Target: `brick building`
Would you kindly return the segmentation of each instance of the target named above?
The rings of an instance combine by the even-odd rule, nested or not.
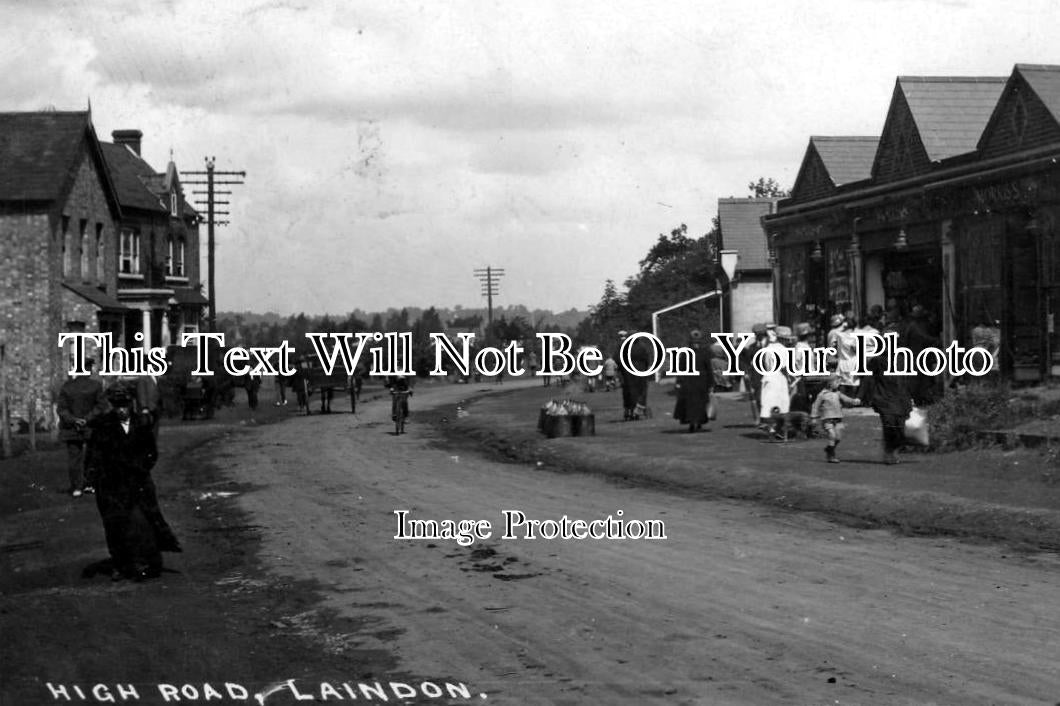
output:
[[[43,113],[0,113],[0,284],[2,303],[4,357],[2,362],[12,419],[49,419],[53,386],[61,379],[62,355],[56,344],[60,331],[120,331],[125,309],[117,300],[115,230],[121,212],[92,123],[87,112],[47,112]]]
[[[137,345],[133,336],[144,328],[143,302],[149,298],[152,305],[149,329],[164,322],[179,329],[197,328],[204,299],[198,290],[198,217],[179,197],[177,217],[158,200],[180,190],[175,173],[157,174],[148,167],[127,168],[105,154],[117,147],[99,142],[88,111],[0,113],[0,342],[4,347],[2,365],[12,421],[50,426],[53,393],[64,377],[69,355],[57,346],[60,332],[111,332],[119,345]],[[171,235],[183,237],[183,273],[169,269],[168,255]],[[131,201],[132,185],[128,178],[133,170],[140,189],[154,198],[152,209],[145,200]],[[147,245],[137,251],[131,240],[122,241],[123,232],[139,232]],[[163,264],[160,280],[148,275],[158,269]],[[161,332],[150,341],[161,341]]]
[[[764,217],[777,286],[776,301],[779,318],[786,323],[809,320],[820,327],[829,314],[851,310],[857,316],[875,305],[904,316],[915,306],[926,308],[929,324],[943,346],[955,341],[971,346],[974,328],[991,327],[1001,337],[1000,363],[1005,376],[1018,381],[1039,381],[1060,375],[1060,335],[1054,319],[1060,308],[1060,247],[1057,243],[1060,197],[1060,67],[1019,64],[1008,77],[898,77],[880,138],[812,138],[790,198],[780,201],[776,213]]]

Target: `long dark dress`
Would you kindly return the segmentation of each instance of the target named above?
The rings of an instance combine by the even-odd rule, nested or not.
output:
[[[709,421],[708,414],[708,406],[714,381],[714,373],[709,348],[702,344],[693,344],[695,370],[697,374],[693,376],[683,376],[679,378],[678,398],[674,416],[679,423],[686,424],[694,431]]]
[[[635,375],[620,364],[619,366],[625,414],[626,419],[637,419],[646,414],[647,404],[648,376]],[[634,367],[639,370],[647,370],[651,364],[652,352],[649,344],[642,338],[635,341],[630,347],[629,356]]]
[[[136,418],[130,419],[128,432],[123,428],[117,413],[110,413],[100,422],[93,436],[93,448],[100,466],[96,482],[96,498],[113,567],[117,571],[129,578],[145,578],[158,575],[162,567],[161,551],[180,551],[180,545],[159,508],[155,487],[150,472],[157,459],[155,440],[150,424]]]
[[[884,356],[878,356],[870,359],[867,366],[872,375],[872,407],[880,417],[883,430],[884,451],[890,455],[904,444],[904,425],[913,407],[911,395],[904,376],[886,375],[886,362]]]

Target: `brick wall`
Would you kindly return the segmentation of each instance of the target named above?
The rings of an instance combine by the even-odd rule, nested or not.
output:
[[[94,331],[97,324],[96,307],[62,286],[62,216],[66,216],[71,237],[71,282],[81,284],[79,223],[85,219],[91,249],[95,248],[95,223],[102,223],[104,239],[104,278],[109,294],[116,292],[116,246],[114,225],[95,163],[84,154],[69,193],[62,205],[51,212],[19,212],[8,209],[0,212],[0,315],[6,351],[6,374],[12,419],[30,420],[31,402],[38,418],[49,420],[53,393],[64,378],[63,356],[57,344],[59,331],[66,330],[67,321],[84,321],[86,330]]]

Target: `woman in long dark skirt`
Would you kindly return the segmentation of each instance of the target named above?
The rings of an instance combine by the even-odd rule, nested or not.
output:
[[[688,425],[688,431],[692,433],[701,430],[703,425],[709,422],[708,408],[714,381],[714,373],[712,365],[710,349],[700,331],[694,329],[690,335],[690,347],[694,353],[694,364],[696,375],[681,376],[678,381],[678,397],[674,415],[679,423]]]
[[[104,528],[113,578],[141,580],[158,576],[162,568],[161,551],[181,552],[181,546],[164,517],[158,503],[155,487],[150,472],[157,459],[157,449],[150,423],[131,414],[133,397],[125,390],[118,385],[107,392],[113,409],[98,422],[93,437],[94,454],[98,464],[96,500]]]
[[[905,442],[905,423],[913,407],[911,395],[903,376],[886,375],[886,357],[881,355],[870,359],[867,367],[872,374],[872,407],[880,417],[883,430],[883,453],[884,463],[891,465],[898,463],[898,451]]]

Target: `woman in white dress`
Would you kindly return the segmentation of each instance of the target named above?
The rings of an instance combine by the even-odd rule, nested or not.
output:
[[[779,342],[775,326],[767,330],[768,342],[759,357],[764,374],[761,379],[760,423],[774,432],[773,417],[778,414],[787,414],[790,410],[791,391],[789,385],[789,372],[787,368],[787,353],[785,347]],[[773,356],[779,363],[774,366],[770,360]],[[764,373],[773,367],[778,368],[773,372]]]

